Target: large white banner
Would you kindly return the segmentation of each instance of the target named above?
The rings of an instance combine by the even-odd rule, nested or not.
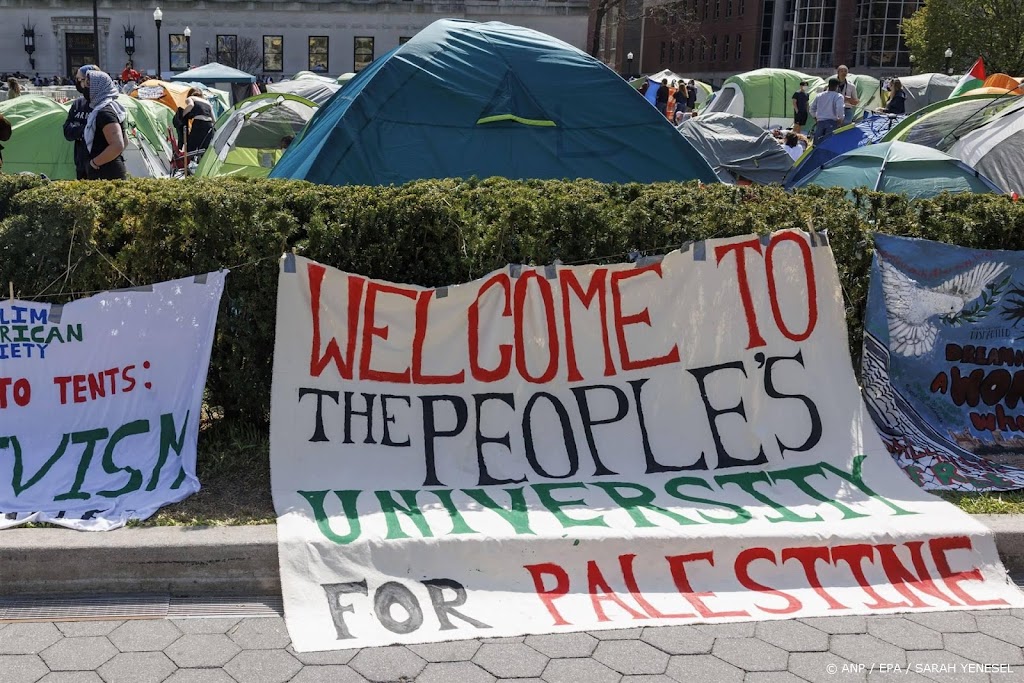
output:
[[[0,302],[0,529],[36,520],[87,530],[105,530],[120,527],[132,519],[146,519],[162,506],[182,500],[200,488],[196,473],[196,448],[202,399],[220,298],[226,271],[130,289],[107,292],[61,305],[16,300]]]
[[[374,281],[289,255],[283,260],[279,284],[271,430],[272,478],[287,624],[297,650],[311,650],[650,625],[1024,605],[1024,598],[1007,580],[989,532],[966,514],[917,488],[892,461],[865,413],[851,367],[837,270],[824,236],[784,232],[691,244],[650,266],[510,267],[463,285],[432,289]]]

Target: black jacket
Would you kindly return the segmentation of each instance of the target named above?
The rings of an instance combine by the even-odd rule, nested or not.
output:
[[[84,97],[79,97],[73,103],[63,127],[64,136],[66,140],[74,142],[74,160],[78,179],[84,179],[87,175],[90,156],[84,140],[84,133],[88,117],[91,110],[87,101]]]

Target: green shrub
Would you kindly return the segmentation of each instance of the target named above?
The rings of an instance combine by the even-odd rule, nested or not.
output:
[[[278,256],[290,249],[323,263],[376,278],[433,286],[468,281],[511,262],[540,264],[624,261],[630,251],[662,253],[687,241],[796,228],[829,231],[845,295],[851,354],[858,359],[873,230],[983,248],[1024,249],[1024,205],[997,196],[955,195],[911,204],[899,197],[864,192],[849,202],[842,192],[811,188],[792,195],[777,187],[700,186],[696,184],[604,185],[590,181],[436,180],[385,188],[316,186],[307,183],[263,180],[216,180],[47,183],[31,177],[0,176],[0,283],[12,281],[22,297],[62,303],[82,293],[164,280],[233,266],[222,304],[207,385],[209,403],[237,418],[262,425],[268,418]]]

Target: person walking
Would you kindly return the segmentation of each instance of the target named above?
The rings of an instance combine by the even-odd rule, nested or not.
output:
[[[84,141],[84,133],[90,111],[90,94],[87,76],[88,72],[98,69],[95,65],[85,65],[80,68],[75,75],[75,88],[81,94],[71,105],[69,112],[63,127],[64,138],[74,144],[74,160],[77,179],[82,180],[87,178],[90,158],[89,150]]]
[[[813,142],[817,145],[843,123],[844,117],[844,98],[839,92],[839,79],[831,78],[828,83],[827,91],[818,95],[811,104],[811,113],[816,119]]]
[[[792,99],[794,114],[794,121],[792,127],[792,132],[796,134],[800,134],[803,126],[807,125],[808,117],[808,111],[809,97],[806,91],[807,81],[801,81],[797,92],[792,95]]]
[[[118,91],[110,76],[102,71],[95,69],[87,73],[90,104],[90,109],[83,134],[84,141],[89,151],[89,161],[87,167],[87,178],[91,180],[101,179],[105,180],[122,179],[127,177],[126,165],[122,154],[127,144],[124,122],[128,115],[123,106],[117,102]]]
[[[847,65],[840,65],[837,70],[837,79],[839,83],[839,92],[844,101],[844,111],[843,124],[851,124],[856,108],[860,102],[857,96],[856,86],[847,80],[849,71]]]

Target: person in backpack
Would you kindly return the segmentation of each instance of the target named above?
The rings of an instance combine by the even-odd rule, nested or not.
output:
[[[74,144],[74,159],[77,180],[87,179],[90,158],[88,149],[84,140],[84,132],[88,117],[91,110],[89,102],[90,94],[87,77],[88,72],[99,68],[94,65],[86,65],[81,67],[75,75],[75,88],[81,94],[71,105],[69,112],[63,127],[64,138]]]
[[[127,177],[127,169],[122,153],[128,144],[124,124],[128,114],[123,106],[117,101],[118,91],[110,76],[102,71],[95,69],[87,72],[90,108],[83,134],[83,138],[89,153],[89,159],[87,167],[87,179],[93,180],[100,179],[104,180],[123,179]]]
[[[174,124],[178,132],[179,151],[187,147],[188,154],[208,148],[213,136],[215,120],[212,105],[198,88],[191,88],[188,92],[184,109],[179,107],[174,118]],[[185,131],[187,131],[187,146],[185,142]]]

